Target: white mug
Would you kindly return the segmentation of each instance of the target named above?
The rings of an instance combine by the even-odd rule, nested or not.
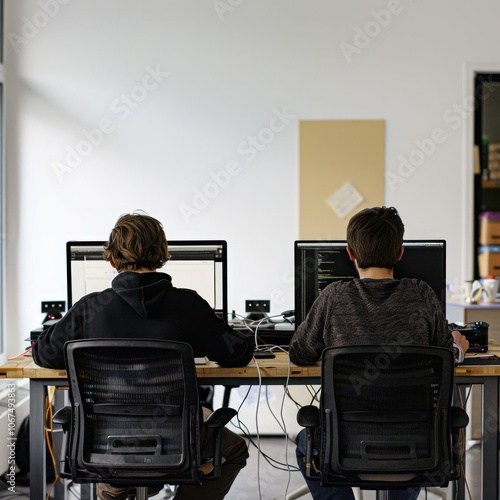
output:
[[[498,280],[487,278],[483,280],[483,289],[485,293],[485,301],[488,302],[495,302],[496,298],[498,292],[499,284]]]

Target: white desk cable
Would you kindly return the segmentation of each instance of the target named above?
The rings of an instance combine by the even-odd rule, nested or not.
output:
[[[259,499],[262,500],[262,497],[260,481],[260,457],[261,453],[260,442],[260,436],[258,422],[258,416],[262,383],[260,369],[257,360],[254,359],[255,365],[257,370],[259,382],[258,389],[258,393],[256,405],[256,410],[255,419],[256,429],[257,445],[251,440],[249,431],[245,424],[237,417],[238,424],[238,428],[246,435],[249,440],[257,449],[257,479],[259,495]],[[250,392],[253,386],[249,386],[248,390],[239,407],[237,414],[239,415],[241,409],[243,405],[247,399]]]
[[[288,460],[288,436],[285,419],[283,414],[285,397],[288,390],[291,368],[290,360],[288,361],[287,376],[284,388],[285,389],[280,408],[280,414],[281,422],[275,415],[269,403],[268,386],[266,386],[266,403],[271,414],[278,424],[284,433],[285,437],[285,464],[280,464],[280,462],[268,456],[262,451],[261,446],[259,424],[259,413],[262,388],[262,378],[260,368],[258,361],[254,359],[258,375],[258,390],[256,406],[255,419],[257,442],[256,444],[251,441],[256,447],[258,452],[257,459],[257,479],[259,494],[259,499],[262,499],[261,483],[260,476],[260,458],[261,454],[272,467],[287,471],[288,475],[288,479],[285,494],[285,498],[288,491],[291,480],[291,471],[299,471],[298,467],[291,466]],[[243,423],[238,418],[239,427],[245,434],[248,430],[245,425],[246,431],[242,427]],[[240,409],[244,401],[246,400],[251,389],[251,386],[246,394],[244,399],[239,408]],[[285,350],[279,346],[271,346],[270,349],[274,349]],[[284,465],[285,468],[277,467],[277,464]]]
[[[257,458],[257,479],[259,495],[259,500],[262,500],[262,495],[260,473],[260,456],[262,455],[271,466],[288,472],[288,479],[285,494],[285,499],[287,494],[291,480],[291,471],[299,471],[298,467],[291,466],[288,460],[288,436],[285,419],[283,414],[285,397],[287,396],[291,369],[290,359],[288,361],[287,372],[287,376],[284,388],[284,394],[281,402],[280,411],[281,422],[276,416],[269,405],[268,388],[266,385],[266,402],[270,412],[284,433],[285,437],[285,465],[267,455],[261,450],[261,446],[259,424],[259,413],[262,388],[262,377],[258,361],[254,358],[255,365],[257,370],[258,378],[258,391],[256,405],[255,420],[257,443],[254,443],[250,437],[249,430],[241,420],[237,417],[238,426],[234,425],[242,431],[256,448],[258,453]],[[238,409],[238,413],[247,399],[252,387],[250,386],[241,403]],[[268,346],[269,350],[277,349],[286,351],[279,346],[273,346]],[[284,468],[279,467],[276,465],[283,465]]]
[[[234,314],[235,316],[242,320],[242,324],[246,330],[248,330],[253,334],[254,338],[254,344],[255,350],[269,350],[270,344],[259,344],[260,340],[258,337],[258,332],[260,327],[264,324],[273,323],[269,320],[276,317],[280,317],[283,315],[275,315],[263,318],[259,320],[249,320],[243,316]]]
[[[273,318],[279,317],[283,316],[280,313],[279,315],[275,315],[263,318],[264,319],[259,320],[255,326],[254,335],[254,339],[255,349],[257,350],[261,350],[261,347],[259,347],[258,340],[258,331],[261,326],[265,321],[266,324],[269,323],[273,324],[270,320]]]
[[[285,419],[283,414],[285,401],[290,392],[288,388],[291,370],[291,365],[289,359],[287,370],[287,377],[284,386],[284,391],[280,407],[280,419],[275,415],[270,405],[269,401],[268,386],[266,386],[266,400],[267,406],[271,414],[283,432],[285,437],[285,469],[288,473],[288,479],[284,497],[286,498],[291,481],[291,471],[299,471],[298,466],[291,466],[288,459],[288,448],[289,442]],[[285,350],[279,346],[275,346],[273,347],[283,351]]]
[[[254,386],[249,386],[249,387],[243,399],[238,408],[238,414],[235,418],[237,423],[236,425],[233,420],[229,423],[237,429],[241,431],[248,441],[251,444],[257,449],[262,456],[268,463],[272,467],[282,471],[286,471],[286,465],[271,457],[262,451],[258,450],[256,442],[255,443],[250,434],[250,431],[243,421],[239,417],[239,413],[243,405],[246,401],[250,393]]]
[[[260,369],[258,365],[257,360],[254,359],[255,364],[257,369],[259,381],[259,385],[258,394],[256,405],[256,414],[255,418],[257,443],[256,447],[257,449],[257,480],[259,496],[259,500],[262,500],[261,486],[260,481],[260,435],[258,425],[258,415],[260,399],[261,387],[261,378]],[[247,398],[251,390],[252,386],[250,386],[239,408],[240,409]],[[242,423],[238,417],[238,421],[240,428]],[[249,436],[248,427],[247,429],[245,425],[247,435]]]
[[[253,332],[253,330],[250,325],[254,320],[249,321],[246,317],[238,314],[235,314],[234,317],[240,319],[243,326],[247,329]]]
[[[270,406],[268,394],[268,386],[266,386],[266,402],[269,410],[276,421],[284,433],[285,439],[285,463],[288,474],[288,478],[285,493],[285,498],[286,498],[291,481],[291,473],[292,469],[288,459],[288,435],[286,427],[286,423],[283,412],[284,408],[284,404],[289,384],[291,369],[291,365],[290,360],[288,360],[287,369],[287,377],[284,386],[284,393],[281,400],[280,411],[280,421],[275,415]],[[258,398],[256,412],[256,428],[259,452],[260,450],[260,435],[258,421],[258,414],[262,384],[260,369],[256,360],[255,361],[258,373],[259,383]],[[261,498],[260,471],[260,451],[258,457],[257,471],[259,490],[259,498]],[[274,348],[282,349],[278,345]]]
[[[285,460],[286,470],[288,473],[288,479],[285,494],[285,498],[286,498],[291,480],[291,472],[300,470],[295,466],[291,466],[288,459],[288,446],[289,442],[287,429],[286,426],[286,421],[283,414],[285,401],[288,396],[299,408],[300,406],[289,396],[289,382],[291,370],[291,363],[288,358],[287,373],[287,377],[284,386],[283,396],[281,400],[280,411],[280,419],[277,418],[272,409],[269,403],[268,390],[268,386],[266,386],[266,400],[269,411],[283,432],[285,437]],[[280,350],[286,353],[286,350],[279,346],[274,345],[271,350]]]

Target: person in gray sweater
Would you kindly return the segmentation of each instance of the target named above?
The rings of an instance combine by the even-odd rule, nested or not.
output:
[[[298,365],[309,365],[320,361],[323,350],[328,347],[360,345],[432,345],[450,348],[454,350],[457,361],[461,361],[469,346],[467,339],[457,331],[450,333],[442,309],[434,292],[427,283],[416,279],[394,279],[394,266],[404,255],[403,239],[404,225],[395,207],[375,207],[361,210],[350,219],[347,229],[347,251],[360,276],[348,282],[333,282],[324,289],[315,301],[303,323],[298,326],[289,346],[290,361]],[[316,481],[306,481],[315,500],[353,500],[354,496],[350,487],[323,487]],[[297,438],[297,459],[304,476],[305,432],[301,431]],[[416,500],[419,488],[408,490],[394,490],[390,498],[400,500]]]

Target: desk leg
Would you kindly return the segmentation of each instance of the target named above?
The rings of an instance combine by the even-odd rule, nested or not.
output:
[[[499,378],[495,376],[484,377],[483,404],[483,426],[481,472],[482,480],[482,500],[499,499],[499,469],[500,465],[499,460]]]
[[[452,484],[452,498],[456,500],[465,500],[465,494],[466,490],[465,483],[465,479],[467,476],[466,462],[467,462],[466,456],[467,452],[466,453],[465,442],[464,445],[463,468],[463,472],[460,478]],[[457,390],[458,392],[452,401],[452,405],[460,406],[461,402],[466,400],[467,394],[467,388],[470,388],[470,386],[457,384]],[[463,438],[466,442],[466,436],[465,432]]]
[[[45,421],[44,423],[45,414],[44,410],[45,406],[45,385],[42,380],[30,379],[30,424],[29,428],[30,432],[30,500],[44,500],[46,487],[45,481],[46,475],[45,440]]]

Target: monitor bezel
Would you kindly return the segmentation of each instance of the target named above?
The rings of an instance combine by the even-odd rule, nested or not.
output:
[[[333,247],[338,246],[348,247],[346,240],[314,240],[308,239],[306,240],[296,240],[294,243],[294,299],[295,321],[296,329],[300,323],[304,321],[305,317],[301,318],[300,308],[298,307],[301,303],[302,298],[299,267],[301,254],[300,245],[308,244],[315,245],[328,245]],[[443,262],[442,262],[444,273],[442,287],[442,296],[436,296],[442,307],[443,313],[446,317],[446,252],[447,254],[446,240],[442,239],[404,239],[403,246],[412,244],[419,245],[429,244],[442,246],[443,250]],[[358,275],[356,269],[354,274]]]
[[[222,273],[223,287],[222,300],[223,304],[221,316],[226,322],[228,318],[228,271],[227,254],[228,245],[226,240],[186,240],[168,240],[168,248],[176,246],[220,246],[222,249]],[[71,269],[71,256],[72,248],[76,246],[103,247],[106,241],[92,240],[71,240],[66,243],[66,261],[67,283],[67,293],[68,309],[73,305],[72,294]],[[159,270],[168,274],[168,262]]]

